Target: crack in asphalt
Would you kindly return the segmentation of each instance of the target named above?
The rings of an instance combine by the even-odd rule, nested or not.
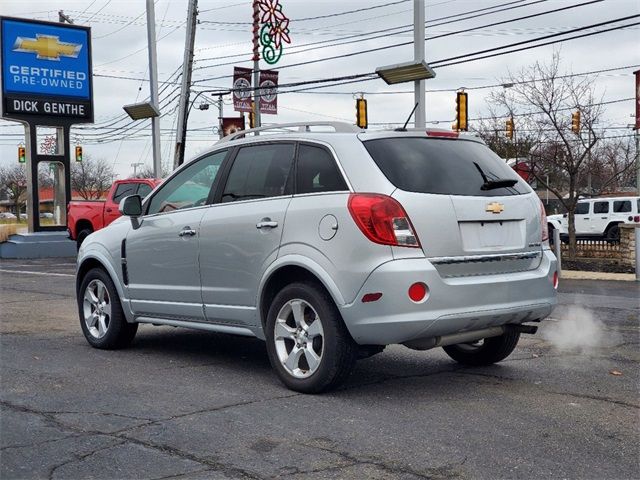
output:
[[[115,442],[108,445],[97,448],[89,452],[82,454],[70,453],[74,458],[65,461],[55,465],[50,468],[47,477],[50,480],[52,480],[54,476],[56,471],[60,468],[65,466],[76,462],[83,461],[84,459],[104,450],[108,450],[112,448],[127,443],[124,441],[119,442]]]
[[[106,447],[102,446],[86,454],[64,462],[53,467],[49,474],[50,480],[55,471],[62,466],[81,460],[97,452],[128,442],[161,452],[173,456],[199,463],[211,469],[235,476],[251,479],[259,480],[263,477],[240,468],[200,457],[170,446],[142,440],[126,435],[127,432],[143,427],[159,425],[165,422],[195,414],[212,412],[269,401],[289,398],[302,395],[298,393],[246,402],[240,402],[171,416],[158,419],[143,419],[139,417],[132,417],[121,415],[127,418],[146,420],[145,423],[138,424],[111,432],[104,432],[99,430],[85,429],[70,425],[55,417],[67,413],[78,413],[76,412],[52,411],[43,411],[22,405],[15,404],[4,400],[0,400],[0,405],[7,408],[43,417],[49,424],[61,431],[70,431],[76,434],[67,437],[91,436],[108,437],[121,441]],[[103,416],[104,412],[82,412],[86,414],[96,413]],[[32,444],[22,447],[26,448],[36,444]]]
[[[559,395],[560,396],[567,396],[605,402],[615,404],[629,408],[640,409],[640,405],[635,404],[607,397],[569,392],[561,392],[550,390],[540,389],[543,393]],[[462,370],[458,370],[458,374],[491,378],[507,381],[518,381],[518,380],[506,377],[478,372],[474,372]]]
[[[467,461],[466,455],[461,462],[446,464],[440,467],[425,468],[422,472],[391,462],[386,462],[382,460],[373,458],[360,458],[348,452],[323,446],[306,443],[302,443],[304,446],[324,451],[338,456],[349,463],[345,465],[327,467],[308,471],[300,470],[296,472],[285,474],[288,476],[299,474],[310,474],[333,470],[339,470],[357,465],[371,465],[377,467],[388,474],[409,474],[419,478],[436,480],[445,479],[456,479],[465,478],[464,473],[455,468],[460,467]]]

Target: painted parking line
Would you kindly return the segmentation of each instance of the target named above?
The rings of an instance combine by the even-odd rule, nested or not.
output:
[[[57,273],[41,272],[21,270],[1,269],[0,268],[0,272],[12,273],[27,274],[47,276],[56,276],[71,277],[75,277],[75,274]]]

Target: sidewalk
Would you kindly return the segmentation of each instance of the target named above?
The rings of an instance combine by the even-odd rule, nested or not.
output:
[[[631,273],[616,273],[596,272],[584,271],[566,270],[562,270],[560,278],[562,279],[585,280],[605,280],[628,281],[635,281],[636,279],[635,274]]]

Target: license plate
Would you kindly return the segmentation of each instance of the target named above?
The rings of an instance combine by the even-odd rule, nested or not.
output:
[[[523,220],[516,220],[514,221],[494,221],[472,222],[459,222],[460,231],[464,250],[469,251],[507,250],[524,248],[524,233],[525,225]]]

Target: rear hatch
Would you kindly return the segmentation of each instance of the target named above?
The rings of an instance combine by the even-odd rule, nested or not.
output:
[[[397,188],[392,195],[406,210],[426,255],[444,277],[506,273],[536,269],[542,258],[540,211],[540,202],[525,182],[501,159],[481,142],[448,137],[408,136],[403,135],[367,140],[363,142],[375,162],[385,175]]]

